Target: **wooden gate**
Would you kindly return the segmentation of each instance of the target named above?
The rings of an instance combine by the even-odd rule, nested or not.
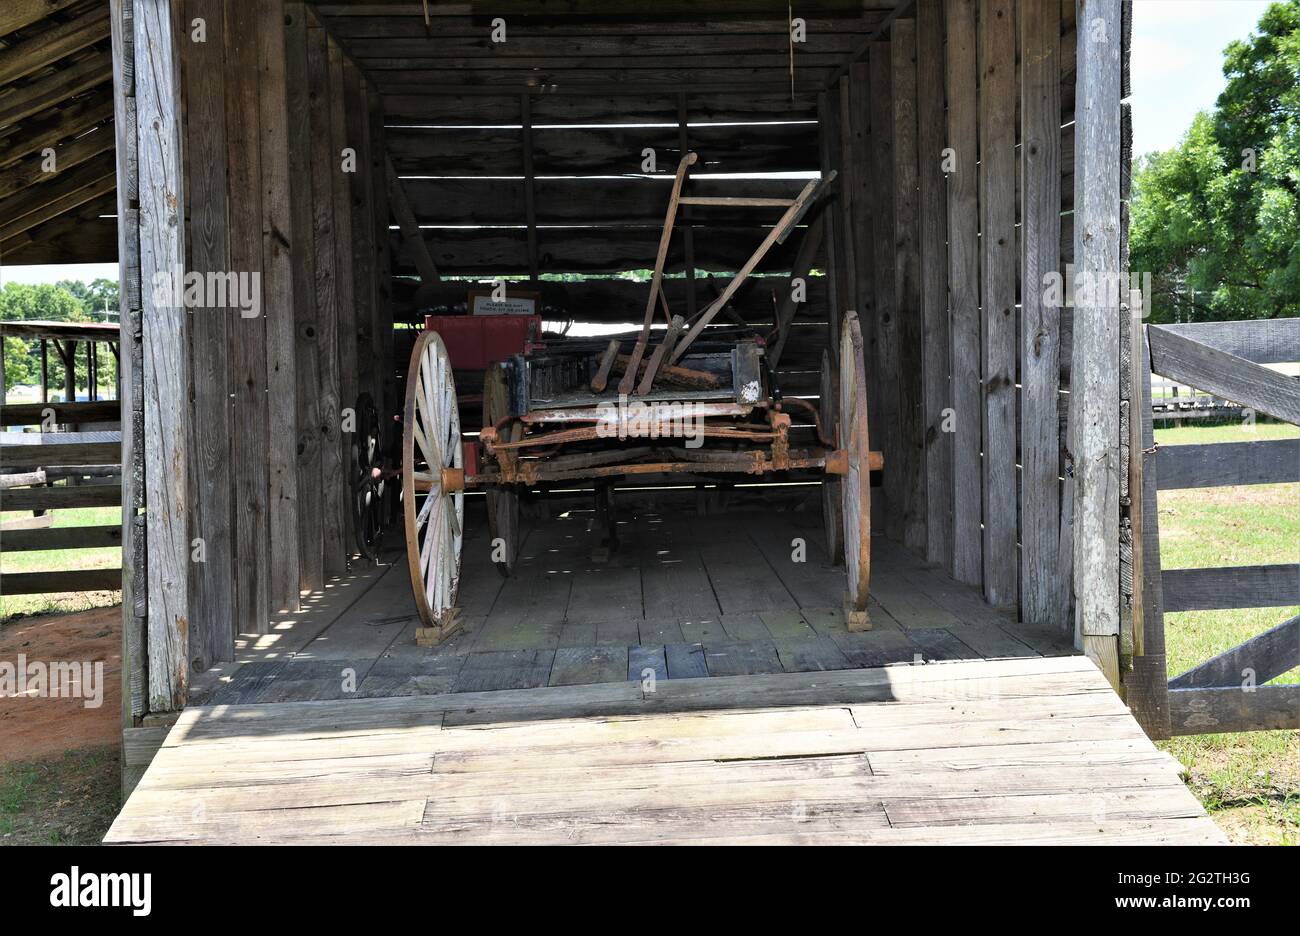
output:
[[[1263,685],[1300,665],[1300,617],[1294,617],[1169,681],[1167,673],[1164,634],[1164,613],[1195,610],[1293,606],[1300,603],[1300,564],[1166,570],[1161,568],[1157,503],[1159,491],[1300,481],[1300,439],[1161,447],[1154,445],[1150,384],[1154,374],[1240,404],[1245,411],[1300,425],[1300,380],[1262,365],[1300,361],[1300,318],[1134,328],[1133,399],[1142,417],[1132,421],[1131,449],[1142,454],[1132,460],[1130,484],[1134,572],[1133,641],[1133,672],[1127,686],[1130,707],[1151,737],[1300,727],[1300,685]]]

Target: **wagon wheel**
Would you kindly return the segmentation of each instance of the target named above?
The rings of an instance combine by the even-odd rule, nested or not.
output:
[[[387,519],[387,482],[384,476],[384,456],[385,448],[384,429],[376,406],[368,393],[363,392],[358,397],[355,406],[356,425],[352,437],[351,451],[353,528],[358,549],[363,556],[372,560],[377,559],[379,545]]]
[[[843,546],[848,584],[846,611],[850,618],[850,629],[865,629],[870,626],[866,613],[869,594],[870,560],[870,454],[868,440],[867,387],[863,341],[856,313],[848,312],[845,317],[842,329],[839,380],[838,444],[847,451],[847,470],[840,482],[843,505]]]
[[[519,549],[519,494],[514,486],[495,485],[485,488],[489,531],[493,563],[500,574],[507,577],[513,572]],[[486,370],[483,399],[483,426],[494,426],[509,415],[508,387],[505,367],[493,364]],[[501,441],[516,441],[520,427],[512,424],[502,431]],[[504,549],[503,557],[497,550],[499,538]]]
[[[822,481],[822,509],[826,547],[829,557],[833,564],[842,564],[844,560],[843,522],[841,482],[839,476],[827,472]],[[819,418],[822,434],[834,439],[837,429],[836,414],[838,401],[835,386],[835,376],[829,351],[823,350],[822,356],[819,410]]]
[[[451,364],[443,342],[435,332],[425,330],[416,341],[408,371],[403,419],[402,492],[408,562],[417,609],[425,628],[431,630],[435,643],[456,626],[455,606],[460,576],[463,521],[463,457],[459,417]]]

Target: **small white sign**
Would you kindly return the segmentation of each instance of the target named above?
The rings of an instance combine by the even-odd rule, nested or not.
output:
[[[532,298],[518,297],[508,297],[503,300],[496,301],[489,295],[477,295],[473,297],[472,314],[477,315],[531,315],[536,313],[536,300]]]

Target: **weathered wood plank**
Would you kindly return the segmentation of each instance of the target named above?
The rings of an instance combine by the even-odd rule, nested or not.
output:
[[[291,200],[290,151],[284,0],[270,0],[259,5],[258,35],[260,167],[262,227],[262,271],[267,409],[267,496],[269,553],[264,564],[268,574],[269,611],[299,611],[299,530],[297,446],[296,312],[294,239],[297,233]]]
[[[1241,404],[1254,410],[1294,424],[1300,424],[1300,381],[1271,369],[1158,326],[1151,326],[1148,331],[1153,371],[1160,375]]]
[[[120,310],[119,371],[123,434],[120,458],[123,470],[118,500],[123,505],[121,525],[122,558],[122,665],[121,719],[126,728],[145,712],[147,692],[146,624],[142,616],[148,593],[144,535],[136,528],[145,487],[143,441],[144,432],[143,353],[138,326],[140,319],[140,240],[139,236],[137,134],[136,121],[133,4],[122,0],[109,0],[114,72],[112,108],[118,183],[116,189]]]
[[[1060,538],[1059,467],[1061,442],[1058,416],[1060,333],[1059,308],[1045,300],[1047,277],[1060,271],[1060,9],[1056,3],[1027,3],[1020,7],[1020,46],[1021,142],[1020,181],[1022,205],[1021,245],[1022,301],[1019,343],[1020,373],[1020,569],[1022,620],[1042,624],[1060,623],[1058,564],[1053,561]]]
[[[340,413],[355,409],[358,391],[357,300],[359,285],[353,268],[352,227],[353,208],[350,196],[350,175],[361,162],[356,155],[357,147],[346,118],[346,89],[344,77],[345,56],[341,47],[331,38],[328,43],[332,145],[334,164],[332,174],[332,203],[334,211],[335,283],[338,316],[337,337],[338,342]],[[347,506],[346,487],[338,482],[350,469],[352,434],[340,425],[340,460],[342,475],[325,478],[324,483],[342,488],[343,540],[345,555],[355,552],[352,535],[352,512]],[[350,170],[344,167],[349,153],[353,164]]]
[[[890,42],[875,42],[868,51],[871,94],[871,212],[875,301],[875,368],[879,383],[879,411],[884,414],[899,414],[901,406],[900,373],[901,343],[894,246],[896,234],[894,131],[892,95],[892,63]],[[883,452],[886,467],[883,473],[885,497],[883,528],[891,540],[902,541],[904,529],[904,487],[908,480],[901,471],[904,462],[901,452],[903,440],[898,419],[890,416],[875,421],[871,444]]]
[[[1161,325],[1163,330],[1210,346],[1218,350],[1258,364],[1293,363],[1300,360],[1300,318],[1273,319]]]
[[[306,11],[302,2],[290,2],[285,6],[286,80],[287,91],[290,201],[293,233],[294,354],[296,421],[299,589],[313,592],[324,588],[323,492],[321,483],[320,378],[315,230],[312,181],[311,100]]]
[[[191,475],[193,498],[191,536],[204,540],[205,562],[191,564],[192,598],[190,618],[196,653],[202,655],[203,669],[218,661],[234,657],[234,564],[231,503],[232,491],[230,413],[230,309],[206,308],[191,316],[193,419],[202,430],[194,433]],[[230,198],[226,169],[227,150],[224,59],[225,29],[222,0],[186,0],[185,16],[206,21],[208,42],[190,44],[184,61],[187,107],[187,191],[189,210],[189,269],[199,274],[223,274],[231,270],[228,211]]]
[[[122,546],[122,530],[120,525],[107,526],[66,527],[54,529],[6,530],[3,535],[3,547],[6,552],[15,552],[39,550],[97,548]]]
[[[228,315],[230,346],[229,363],[230,425],[240,429],[230,433],[234,524],[234,625],[238,633],[264,633],[270,619],[268,475],[267,308],[264,288],[256,297],[259,315]],[[263,193],[261,181],[261,112],[259,94],[259,37],[261,26],[255,6],[226,0],[226,52],[224,65],[229,201],[229,270],[263,273]]]
[[[190,453],[188,399],[189,390],[188,317],[184,308],[161,304],[154,288],[141,290],[144,346],[145,435],[149,442],[145,452],[145,485],[148,491],[148,643],[149,709],[158,713],[184,706],[189,669],[189,565],[190,561],[188,468]],[[183,267],[185,260],[178,61],[174,28],[175,5],[165,0],[134,0],[134,48],[149,50],[150,67],[135,72],[138,121],[151,130],[139,137],[140,280],[149,285]]]
[[[1261,685],[1248,692],[1242,687],[1181,689],[1171,690],[1169,694],[1171,729],[1174,736],[1214,733],[1271,730],[1287,730],[1300,728],[1300,685]]]
[[[945,80],[948,107],[946,143],[953,157],[947,177],[948,263],[949,300],[951,308],[951,377],[953,420],[953,544],[949,568],[954,578],[967,584],[980,585],[983,573],[981,453],[982,445],[979,285],[979,202],[977,136],[977,41],[975,0],[945,0],[946,45]]]
[[[41,69],[110,36],[109,11],[106,5],[90,9],[75,18],[55,25],[31,37],[12,44],[0,53],[0,86],[7,85],[16,79]],[[47,0],[43,5],[49,7]]]
[[[1168,681],[1170,690],[1211,687],[1239,687],[1243,685],[1261,685],[1300,665],[1300,614]]]
[[[943,0],[920,0],[916,6],[919,205],[923,371],[922,443],[923,447],[926,554],[927,561],[950,568],[953,545],[953,433],[945,431],[945,412],[951,405],[951,334],[948,303],[949,299],[946,197],[943,151],[946,145]]]
[[[105,50],[90,55],[64,68],[15,89],[0,99],[0,128],[15,125],[28,117],[48,111],[68,99],[89,89],[110,81],[112,76],[112,55]]]
[[[328,38],[324,30],[309,26],[307,33],[311,155],[311,203],[313,207],[313,229],[316,313],[315,333],[318,362],[317,418],[320,474],[315,482],[322,494],[322,533],[323,567],[326,576],[346,571],[344,499],[341,429],[341,411],[342,403],[339,364],[339,300],[335,240],[337,235],[333,197],[334,176],[339,173],[339,158],[333,147]]]
[[[1169,612],[1234,608],[1282,607],[1300,604],[1300,564],[1277,564],[1189,569],[1164,569],[1161,576],[1164,596],[1164,611]]]
[[[117,590],[121,588],[121,568],[108,568],[104,569],[86,569],[16,573],[5,573],[0,576],[0,587],[5,595],[49,594],[106,590]]]
[[[1141,594],[1139,601],[1142,624],[1140,653],[1135,653],[1132,663],[1133,670],[1126,681],[1127,697],[1135,716],[1151,739],[1164,739],[1170,737],[1167,665],[1157,495],[1161,465],[1155,447],[1151,406],[1150,359],[1145,340],[1147,329],[1142,326],[1137,361],[1132,364],[1137,391],[1135,403],[1141,423],[1142,492],[1141,499],[1140,542],[1134,546],[1141,551],[1139,564]]]
[[[1300,481],[1300,440],[1286,439],[1249,442],[1162,446],[1154,453],[1158,469],[1158,490],[1169,490],[1293,482]]]
[[[1011,0],[980,0],[980,72],[979,115],[981,254],[980,262],[982,337],[983,405],[983,497],[985,508],[983,538],[983,583],[986,600],[995,605],[1011,605],[1017,601],[1018,564],[1016,560],[1016,353],[1015,314],[1017,273],[1015,215],[1015,146],[1016,72],[1011,64],[1015,58],[1015,11]]]
[[[1119,297],[1099,288],[1073,317],[1071,388],[1071,409],[1073,469],[1073,565],[1077,631],[1085,636],[1119,637]],[[1075,263],[1080,274],[1101,278],[1119,273],[1120,227],[1120,4],[1115,0],[1080,0],[1078,16],[1091,27],[1079,33],[1076,106]],[[1118,673],[1111,673],[1112,684],[1118,681]]]
[[[899,19],[891,27],[895,238],[893,243],[898,335],[899,422],[900,450],[894,464],[895,473],[901,474],[903,543],[911,550],[925,554],[927,533],[924,385],[924,329],[921,273],[918,173],[917,52],[915,20]]]

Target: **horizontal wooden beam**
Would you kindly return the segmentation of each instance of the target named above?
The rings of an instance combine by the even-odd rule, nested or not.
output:
[[[1172,736],[1268,730],[1287,730],[1300,728],[1300,685],[1265,685],[1248,692],[1241,687],[1178,689],[1169,691],[1170,724]]]
[[[1285,607],[1300,604],[1300,564],[1278,564],[1231,567],[1163,570],[1161,576],[1165,612],[1244,608]]]
[[[7,127],[35,114],[48,110],[61,102],[100,84],[110,82],[112,78],[112,52],[96,52],[58,71],[16,89],[0,99],[0,127]]]
[[[8,265],[117,262],[117,204],[114,190],[89,201],[78,209],[59,215],[16,236],[0,243],[0,253]]]
[[[19,573],[7,573],[0,576],[0,594],[9,595],[50,594],[90,591],[121,590],[121,567],[106,569],[92,569]]]
[[[40,468],[50,465],[66,466],[89,465],[101,465],[117,462],[120,458],[120,442],[86,442],[60,445],[21,445],[5,444],[0,451],[0,469],[11,470],[20,470]]]
[[[534,93],[531,111],[533,126],[586,124],[662,124],[678,126],[677,88],[635,89],[625,85],[599,87],[579,89],[572,93]],[[399,91],[381,96],[388,124],[421,123],[440,125],[519,125],[519,96],[504,90],[450,86],[433,95],[416,91]],[[751,87],[746,90],[720,92],[694,88],[687,93],[692,134],[696,125],[722,122],[816,120],[816,94],[797,90],[793,98],[788,83],[782,90]]]
[[[1294,424],[1300,424],[1300,380],[1280,373],[1161,326],[1148,326],[1148,341],[1150,348],[1152,371],[1159,375],[1241,404],[1257,411]]]
[[[1300,438],[1251,442],[1160,446],[1156,452],[1156,476],[1159,490],[1169,490],[1293,482],[1300,481]]]
[[[495,69],[491,70],[411,69],[369,72],[369,76],[380,93],[415,93],[422,89],[437,87],[441,93],[472,94],[493,94],[507,91],[581,95],[612,93],[616,89],[621,94],[647,94],[671,90],[727,92],[742,94],[748,90],[774,92],[791,86],[788,71],[774,65],[763,68],[669,68]],[[822,85],[831,68],[818,66],[796,70],[796,86],[806,93]]]
[[[0,87],[109,37],[110,29],[107,3],[91,9],[78,18],[43,31],[0,51]]]
[[[772,17],[752,14],[739,19],[700,16],[698,6],[694,13],[657,19],[589,17],[579,21],[519,19],[509,24],[509,39],[573,35],[612,37],[689,37],[703,35],[786,35],[788,28],[787,9],[778,9]],[[375,5],[325,4],[313,8],[327,20],[331,33],[351,45],[350,40],[384,38],[420,37],[427,40],[421,4],[409,5],[405,13],[387,12]],[[892,0],[881,0],[875,9],[862,9],[857,16],[826,17],[811,10],[802,10],[809,35],[820,35],[836,32],[858,36],[876,30]],[[491,38],[482,18],[467,15],[468,6],[440,3],[427,5],[432,17],[436,17],[437,38]]]
[[[1160,325],[1162,330],[1193,340],[1258,364],[1292,363],[1300,361],[1300,318],[1284,318],[1219,322]]]
[[[671,188],[671,175],[656,177],[604,178],[538,178],[535,182],[536,217],[538,225],[584,225],[601,224],[661,227]],[[403,178],[400,184],[420,224],[447,225],[498,225],[523,224],[526,214],[523,184],[511,185],[488,179],[437,179]],[[758,197],[782,201],[787,208],[806,183],[803,179],[691,179],[690,188],[693,197]],[[712,224],[760,225],[773,223],[780,215],[734,204],[716,206],[696,218]],[[640,151],[629,152],[628,172],[636,172]]]
[[[60,402],[15,404],[11,403],[0,406],[0,426],[14,426],[37,425],[42,423],[48,411],[52,412],[55,424],[120,421],[121,404],[119,400],[95,401],[68,403]],[[12,334],[1,329],[5,335]],[[118,336],[114,332],[113,341]]]
[[[665,124],[657,126],[623,127],[538,127],[532,131],[535,176],[581,176],[624,175],[641,172],[644,149],[652,150],[660,167],[672,167],[681,156],[678,127]],[[387,145],[395,167],[400,175],[443,174],[462,176],[507,176],[520,174],[522,130],[515,126],[482,128],[389,127],[386,132]],[[699,171],[710,173],[790,172],[818,170],[817,129],[813,122],[753,125],[694,126],[689,128],[691,149],[699,154]]]
[[[79,507],[98,507],[121,506],[121,484],[86,484],[82,485],[24,489],[8,491],[4,497],[4,510],[43,510]]]
[[[1277,626],[1168,681],[1170,689],[1180,689],[1214,687],[1229,687],[1240,688],[1247,680],[1254,685],[1262,685],[1300,665],[1300,614]]]
[[[121,524],[103,526],[66,527],[34,530],[10,531],[4,533],[0,545],[0,551],[11,552],[93,548],[120,546],[122,538]]]
[[[652,227],[596,227],[538,228],[540,266],[543,273],[614,273],[653,267],[660,232]],[[441,275],[498,275],[528,272],[526,233],[522,227],[515,229],[464,230],[451,228],[434,230],[431,250]],[[698,270],[713,272],[735,272],[744,264],[766,231],[760,226],[691,225],[695,241],[695,265]],[[789,272],[796,249],[788,242],[773,248],[758,266],[760,272]],[[393,238],[394,274],[411,274],[417,272],[412,257],[399,238]],[[675,273],[683,269],[682,243],[675,237],[670,247],[665,270]]]
[[[611,58],[630,65],[639,60],[668,64],[682,56],[695,56],[732,67],[755,55],[780,59],[788,65],[790,53],[789,31],[784,22],[774,31],[741,33],[628,34],[604,35],[577,29],[539,31],[522,24],[510,29],[507,43],[492,43],[489,31],[480,27],[471,35],[439,34],[433,43],[421,34],[370,38],[356,37],[346,43],[349,52],[361,67],[384,67],[381,63],[387,59],[443,62],[443,67],[460,67],[460,63],[482,62],[503,67],[531,67],[518,64],[532,62],[538,67],[579,67],[592,62],[610,63]],[[809,28],[806,41],[794,45],[795,68],[807,63],[829,64],[832,56],[835,64],[858,44],[858,34],[830,29],[820,31]]]

